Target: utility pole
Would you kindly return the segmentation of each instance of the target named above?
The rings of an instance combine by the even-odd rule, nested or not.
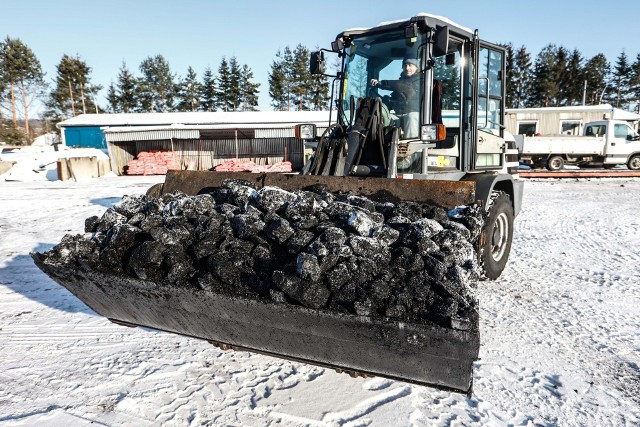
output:
[[[587,81],[585,78],[584,85],[583,94],[582,105],[584,106],[586,105],[586,101],[587,85]]]

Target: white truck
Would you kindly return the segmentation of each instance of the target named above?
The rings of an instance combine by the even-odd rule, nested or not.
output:
[[[605,168],[612,168],[617,165],[626,164],[630,170],[640,170],[640,137],[632,127],[626,121],[614,120],[606,120],[587,123],[584,129],[584,136],[532,136],[518,135],[514,137],[520,156],[520,162],[536,167],[545,167],[549,170],[554,171],[561,170],[565,164],[572,164],[580,167],[600,165]]]

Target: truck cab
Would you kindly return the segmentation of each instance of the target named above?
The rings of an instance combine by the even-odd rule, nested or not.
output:
[[[584,136],[589,137],[589,136],[604,137],[605,143],[602,155],[602,159],[604,167],[613,166],[620,164],[627,164],[629,169],[636,170],[640,170],[640,137],[636,131],[626,121],[614,120],[589,122],[585,127]]]

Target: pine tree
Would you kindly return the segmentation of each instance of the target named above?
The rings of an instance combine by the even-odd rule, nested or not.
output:
[[[207,67],[203,74],[203,79],[201,87],[201,107],[202,111],[207,111],[212,112],[218,110],[217,95],[217,88],[214,75],[210,67]]]
[[[524,45],[519,48],[514,57],[514,70],[512,90],[514,94],[513,97],[513,108],[523,108],[527,103],[531,88],[531,57]]]
[[[202,86],[197,78],[197,74],[193,68],[189,66],[185,79],[178,84],[177,97],[178,101],[176,106],[177,111],[196,111],[200,110],[200,103],[201,105],[200,95],[202,92]]]
[[[587,82],[587,100],[590,105],[600,104],[608,87],[608,82],[610,70],[610,66],[605,56],[601,52],[587,61],[584,66],[584,77]]]
[[[171,72],[169,64],[165,58],[160,54],[153,57],[149,57],[142,61],[139,68],[142,74],[142,80],[139,80],[139,86],[142,90],[145,107],[151,100],[150,111],[171,112],[174,108],[174,101],[176,94],[176,86],[174,82],[175,77]]]
[[[75,76],[76,72],[73,58],[65,54],[60,61],[56,68],[56,76],[55,87],[51,93],[49,99],[46,103],[48,110],[45,114],[55,120],[78,115],[78,89],[75,80]]]
[[[54,120],[59,120],[63,118],[72,117],[81,114],[100,112],[95,103],[97,92],[101,90],[102,86],[91,84],[89,75],[92,69],[82,60],[78,56],[72,57],[65,54],[61,59],[56,68],[56,74],[55,85],[48,98],[45,104],[47,108],[45,116]]]
[[[638,53],[635,62],[631,65],[630,82],[629,80],[631,92],[630,97],[632,102],[635,102],[637,111],[640,115],[640,53]]]
[[[79,87],[80,99],[83,114],[94,111],[98,114],[98,107],[94,104],[96,92],[102,89],[102,86],[91,86],[89,82],[89,73],[91,72],[91,68],[77,56],[74,58],[75,66],[75,72],[76,82]]]
[[[330,98],[329,91],[329,86],[328,77],[321,75],[312,75],[311,78],[312,79],[311,90],[308,95],[309,99],[310,109],[316,111],[320,111],[328,109],[329,105]]]
[[[628,102],[629,95],[631,91],[630,85],[631,69],[627,56],[624,49],[618,57],[614,66],[612,84],[613,85],[612,92],[615,107],[620,108],[625,106]]]
[[[561,46],[559,46],[556,51],[556,59],[551,69],[556,83],[555,92],[556,94],[553,100],[553,106],[561,106],[566,105],[568,95],[567,90],[571,77],[567,72],[569,53],[567,49]]]
[[[125,62],[123,60],[118,76],[117,81],[116,92],[118,105],[118,111],[128,113],[135,111],[138,103],[137,96],[137,82],[135,77],[131,73],[127,67]]]
[[[136,101],[135,112],[156,112],[155,94],[152,85],[152,83],[143,77],[139,77],[135,79],[135,85]]]
[[[290,75],[292,88],[291,91],[292,99],[291,103],[297,106],[297,110],[310,110],[308,95],[312,90],[312,84],[311,75],[308,68],[310,54],[309,49],[299,44],[293,52],[293,58]]]
[[[223,57],[218,69],[218,86],[216,94],[216,104],[224,111],[233,111],[233,103],[229,95],[231,92],[231,77],[229,64],[225,57]]]
[[[272,107],[276,110],[282,111],[301,110],[319,110],[328,108],[329,96],[329,86],[327,76],[312,76],[308,67],[310,55],[309,49],[300,44],[292,51],[288,46],[282,51],[276,52],[276,57],[271,66],[271,71],[269,75],[269,92]]]
[[[285,77],[286,84],[285,89],[285,93],[286,111],[291,111],[293,108],[292,100],[294,99],[295,95],[293,92],[294,85],[293,68],[294,58],[293,51],[287,45],[284,50],[282,59],[283,63],[283,68],[286,78]]]
[[[271,104],[275,111],[286,111],[288,108],[288,87],[289,83],[285,64],[283,60],[283,55],[279,50],[276,54],[276,58],[271,65],[271,71],[268,78],[269,88],[269,94],[271,98]]]
[[[505,64],[506,73],[504,81],[506,82],[506,97],[505,101],[507,108],[516,108],[515,101],[515,93],[514,89],[517,84],[515,80],[517,74],[515,60],[515,56],[512,44],[510,42],[506,44],[502,44],[506,51]]]
[[[227,100],[229,107],[228,111],[240,111],[242,101],[241,86],[243,79],[241,68],[237,61],[237,59],[234,55],[229,62],[229,85],[227,91]]]
[[[242,74],[241,89],[241,103],[242,101],[241,110],[244,111],[258,111],[258,97],[260,84],[252,82],[254,75],[250,68],[246,64],[242,66],[241,76]]]
[[[563,79],[561,88],[565,101],[563,104],[568,106],[581,103],[583,97],[585,77],[584,73],[582,56],[578,50],[575,48],[568,58],[564,81]]]
[[[560,83],[563,77],[559,70],[563,70],[566,65],[566,61],[561,63],[557,62],[565,55],[553,44],[549,44],[543,48],[536,58],[533,73],[533,80],[532,89],[530,95],[530,106],[541,107],[557,106],[560,98]]]
[[[106,99],[107,97],[107,102],[109,106],[109,111],[113,113],[122,113],[120,100],[116,88],[112,80],[109,86],[107,92]]]
[[[31,49],[19,39],[14,39],[7,37],[0,45],[0,75],[7,88],[8,94],[8,102],[13,118],[14,131],[18,129],[18,103],[22,101],[26,137],[30,140],[29,123],[29,107],[34,98],[42,96],[46,87],[44,80],[44,75],[39,61]]]

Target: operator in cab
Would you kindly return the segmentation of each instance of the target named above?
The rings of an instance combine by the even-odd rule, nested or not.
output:
[[[411,57],[405,57],[403,61],[403,70],[398,80],[381,80],[371,79],[371,86],[386,90],[392,91],[392,95],[388,101],[388,105],[395,113],[400,120],[400,124],[403,131],[403,139],[418,138],[419,134],[420,85],[419,64],[418,59]]]

